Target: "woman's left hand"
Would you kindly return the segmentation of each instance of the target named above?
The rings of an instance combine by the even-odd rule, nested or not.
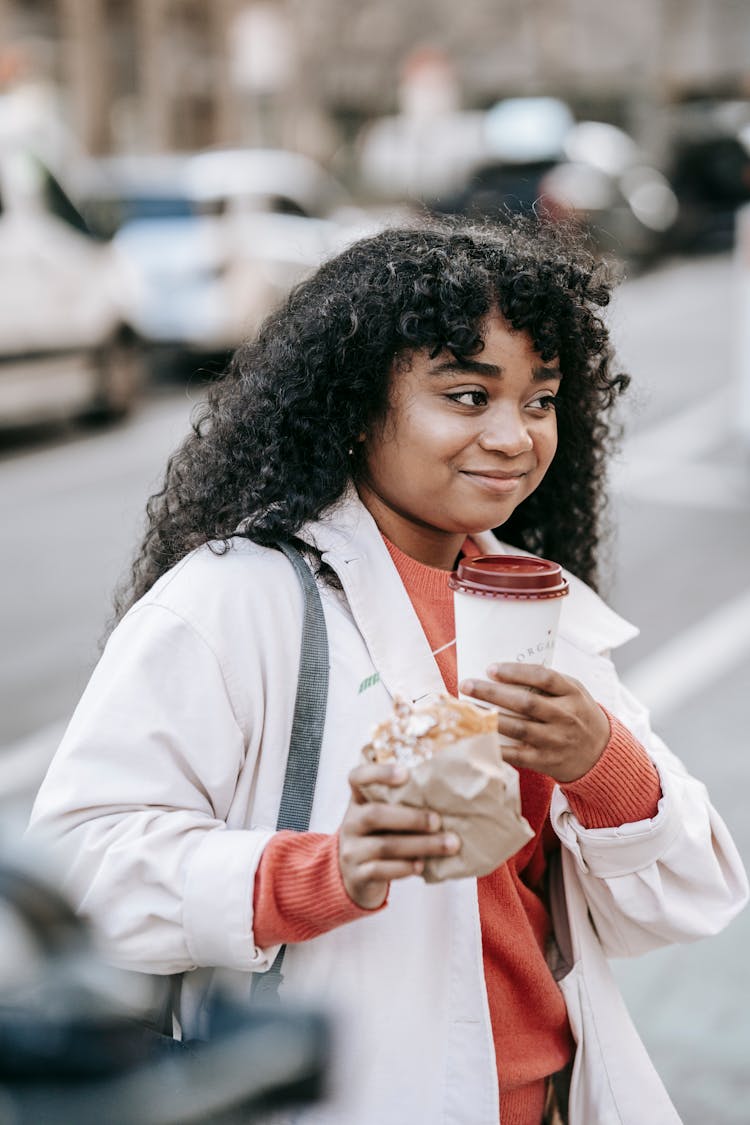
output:
[[[538,664],[509,663],[496,665],[488,669],[489,681],[477,680],[461,682],[460,689],[462,693],[494,705],[509,713],[498,713],[498,730],[514,741],[514,745],[503,745],[503,758],[515,767],[522,767],[546,774],[563,785],[578,779],[594,767],[610,739],[609,721],[605,713],[579,681]]]

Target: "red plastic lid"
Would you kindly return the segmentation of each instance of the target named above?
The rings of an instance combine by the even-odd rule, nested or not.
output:
[[[450,575],[449,584],[450,588],[487,596],[499,596],[523,598],[553,598],[568,594],[568,586],[559,564],[539,557],[512,555],[487,555],[463,559],[459,562],[457,570]]]

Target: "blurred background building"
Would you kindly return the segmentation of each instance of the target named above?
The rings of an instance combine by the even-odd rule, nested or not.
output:
[[[1,83],[30,79],[51,83],[63,92],[73,133],[87,153],[194,149],[208,145],[279,144],[326,159],[351,140],[363,122],[378,115],[423,107],[485,108],[506,95],[553,93],[569,102],[578,116],[601,118],[621,124],[650,148],[664,141],[665,110],[689,96],[747,92],[750,51],[750,24],[746,0],[632,0],[627,4],[589,0],[464,0],[457,20],[455,5],[447,0],[381,0],[376,4],[362,0],[135,0],[0,0]]]

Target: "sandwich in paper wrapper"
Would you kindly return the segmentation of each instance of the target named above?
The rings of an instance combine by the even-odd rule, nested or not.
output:
[[[533,831],[521,812],[519,774],[502,759],[495,712],[446,695],[433,697],[413,705],[396,699],[393,714],[375,728],[370,741],[362,750],[366,762],[398,764],[408,768],[407,782],[395,788],[380,784],[362,787],[368,799],[428,808],[441,814],[444,830],[455,832],[462,842],[457,855],[426,858],[423,876],[427,882],[489,874],[533,837]]]

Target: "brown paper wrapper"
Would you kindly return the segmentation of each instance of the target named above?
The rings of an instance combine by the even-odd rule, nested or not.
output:
[[[489,874],[519,850],[535,834],[521,812],[520,785],[518,772],[502,759],[499,740],[495,733],[486,733],[460,740],[410,767],[407,782],[397,788],[376,784],[363,787],[364,794],[371,800],[429,808],[441,814],[444,831],[454,831],[461,840],[461,850],[455,855],[426,859],[423,877],[427,882],[438,882],[449,878],[476,877]]]

